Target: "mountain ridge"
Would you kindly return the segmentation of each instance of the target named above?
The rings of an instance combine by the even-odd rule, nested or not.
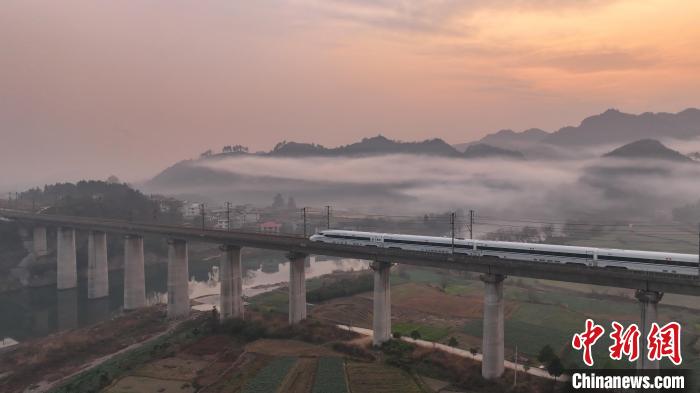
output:
[[[676,113],[662,112],[646,112],[639,114],[634,114],[622,112],[616,109],[609,109],[601,113],[584,118],[577,126],[564,126],[553,132],[549,133],[540,129],[530,129],[519,132],[507,129],[491,133],[475,141],[453,145],[458,149],[462,149],[471,144],[482,142],[491,144],[498,147],[520,149],[537,144],[544,144],[553,146],[574,148],[579,147],[602,145],[613,143],[627,143],[642,139],[664,138],[687,139],[700,136],[700,109],[694,108],[688,108]]]

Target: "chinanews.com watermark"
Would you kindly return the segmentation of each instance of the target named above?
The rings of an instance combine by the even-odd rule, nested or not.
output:
[[[572,391],[583,392],[624,391],[643,391],[690,392],[690,378],[687,370],[677,369],[661,370],[655,371],[626,369],[628,370],[610,369],[581,369],[572,371],[569,383]]]
[[[647,332],[643,332],[637,324],[631,324],[626,327],[614,320],[611,324],[610,337],[612,344],[608,348],[609,358],[615,361],[627,362],[642,366],[640,370],[635,367],[616,369],[594,369],[593,346],[605,335],[606,329],[589,318],[585,323],[585,331],[574,334],[571,343],[573,349],[581,352],[583,363],[590,368],[584,369],[570,370],[569,391],[586,392],[619,391],[691,392],[691,380],[689,371],[681,368],[683,360],[681,349],[681,324],[673,322],[662,325],[651,323]],[[663,360],[672,363],[673,367],[659,369],[658,364]]]

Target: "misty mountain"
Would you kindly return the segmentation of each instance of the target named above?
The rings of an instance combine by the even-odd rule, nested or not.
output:
[[[469,146],[479,143],[483,143],[502,148],[521,151],[528,157],[538,157],[542,155],[552,158],[563,158],[561,153],[555,148],[573,148],[604,145],[612,143],[628,143],[635,140],[664,138],[685,139],[700,137],[700,109],[690,108],[678,113],[654,113],[648,112],[637,115],[624,113],[614,109],[610,109],[600,114],[585,118],[578,126],[568,126],[551,133],[535,128],[519,132],[507,129],[490,134],[476,141],[453,145],[457,150],[463,151]]]
[[[466,158],[488,158],[497,157],[513,159],[519,159],[524,160],[525,156],[521,152],[502,148],[483,143],[479,143],[467,146],[462,156]]]
[[[667,147],[657,140],[653,139],[642,139],[622,146],[604,155],[604,157],[635,159],[655,159],[682,162],[688,162],[692,161],[690,158],[678,152]]]
[[[506,129],[487,135],[479,140],[478,141],[453,145],[457,150],[462,151],[466,150],[469,146],[477,144],[485,144],[506,149],[517,150],[524,148],[526,148],[539,143],[550,134],[543,130],[537,128],[533,128],[520,132],[516,132],[510,129]]]
[[[241,179],[240,175],[230,172],[197,165],[195,160],[185,160],[177,163],[159,173],[146,183],[149,187],[166,188],[173,186],[181,186],[186,185],[189,187],[203,186],[221,183],[232,183]]]
[[[459,152],[454,148],[442,140],[437,138],[418,142],[404,142],[392,140],[380,135],[369,138],[365,138],[358,142],[351,144],[334,148],[327,148],[321,145],[310,143],[284,142],[279,143],[268,155],[273,156],[285,156],[289,157],[306,156],[365,156],[391,154],[416,154],[433,155],[449,157],[455,157],[459,156]]]
[[[637,115],[624,113],[614,109],[610,109],[601,114],[592,116],[585,119],[576,127],[571,126],[562,128],[543,139],[542,142],[555,145],[572,147],[598,145],[613,143],[626,143],[635,140],[653,138],[668,138],[687,139],[700,136],[700,109],[690,108],[675,114],[671,113],[654,113],[648,112]]]
[[[578,180],[578,187],[583,188],[587,187],[600,193],[609,204],[614,205],[617,210],[626,214],[639,214],[644,208],[649,209],[661,210],[669,205],[669,200],[677,198],[692,198],[693,192],[688,192],[689,180],[698,174],[697,165],[686,165],[693,160],[653,139],[642,139],[622,146],[605,154],[595,163],[583,168],[581,176]],[[657,192],[649,192],[653,188],[657,188]]]

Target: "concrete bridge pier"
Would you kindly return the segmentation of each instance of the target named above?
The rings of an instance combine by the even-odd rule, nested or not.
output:
[[[480,277],[485,285],[484,307],[483,318],[483,344],[482,376],[486,379],[495,379],[501,377],[504,371],[504,313],[503,290],[503,283],[505,276],[497,274],[485,274]]]
[[[75,230],[72,228],[59,227],[57,231],[57,290],[65,289],[76,288],[77,284],[76,246],[75,245]]]
[[[373,309],[373,345],[378,346],[387,341],[391,338],[391,308],[390,285],[390,271],[391,263],[375,261],[370,266],[374,271]]]
[[[58,291],[57,294],[56,322],[58,331],[63,331],[77,328],[79,323],[78,302],[78,292],[77,288],[72,288],[66,290]]]
[[[48,254],[47,239],[46,227],[40,226],[35,226],[33,229],[33,251],[35,257],[44,256]]]
[[[641,315],[639,327],[640,331],[640,343],[645,343],[651,328],[652,323],[657,322],[658,312],[658,302],[663,298],[663,293],[654,291],[640,290],[636,290],[635,297],[639,300],[641,309]],[[659,361],[651,361],[647,359],[646,346],[643,344],[640,347],[640,353],[637,362],[637,369],[641,369],[658,370],[660,367]]]
[[[95,299],[105,297],[109,295],[108,272],[107,247],[106,233],[99,231],[90,231],[88,235],[88,287],[87,289],[88,299]]]
[[[190,311],[188,261],[188,246],[186,240],[170,239],[168,242],[168,282],[167,280],[168,295],[167,314],[168,318],[176,318],[188,316]]]
[[[301,253],[289,253],[287,256],[290,262],[289,298],[289,324],[295,324],[306,318],[307,312],[305,277],[305,261],[308,255]]]
[[[221,247],[224,251],[224,256],[219,271],[221,287],[220,292],[220,314],[222,319],[231,318],[244,318],[244,311],[242,285],[241,248],[237,246],[230,245],[226,245]]]
[[[124,264],[124,310],[130,310],[140,308],[145,306],[145,279],[144,264],[143,237],[136,235],[125,235]]]

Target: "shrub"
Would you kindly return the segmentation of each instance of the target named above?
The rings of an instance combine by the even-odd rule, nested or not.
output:
[[[448,343],[448,345],[452,347],[456,347],[458,346],[458,342],[456,338],[455,337],[451,337]]]
[[[374,355],[362,348],[358,346],[341,342],[337,342],[332,345],[332,347],[335,351],[357,358],[369,361],[375,361],[376,359]]]

